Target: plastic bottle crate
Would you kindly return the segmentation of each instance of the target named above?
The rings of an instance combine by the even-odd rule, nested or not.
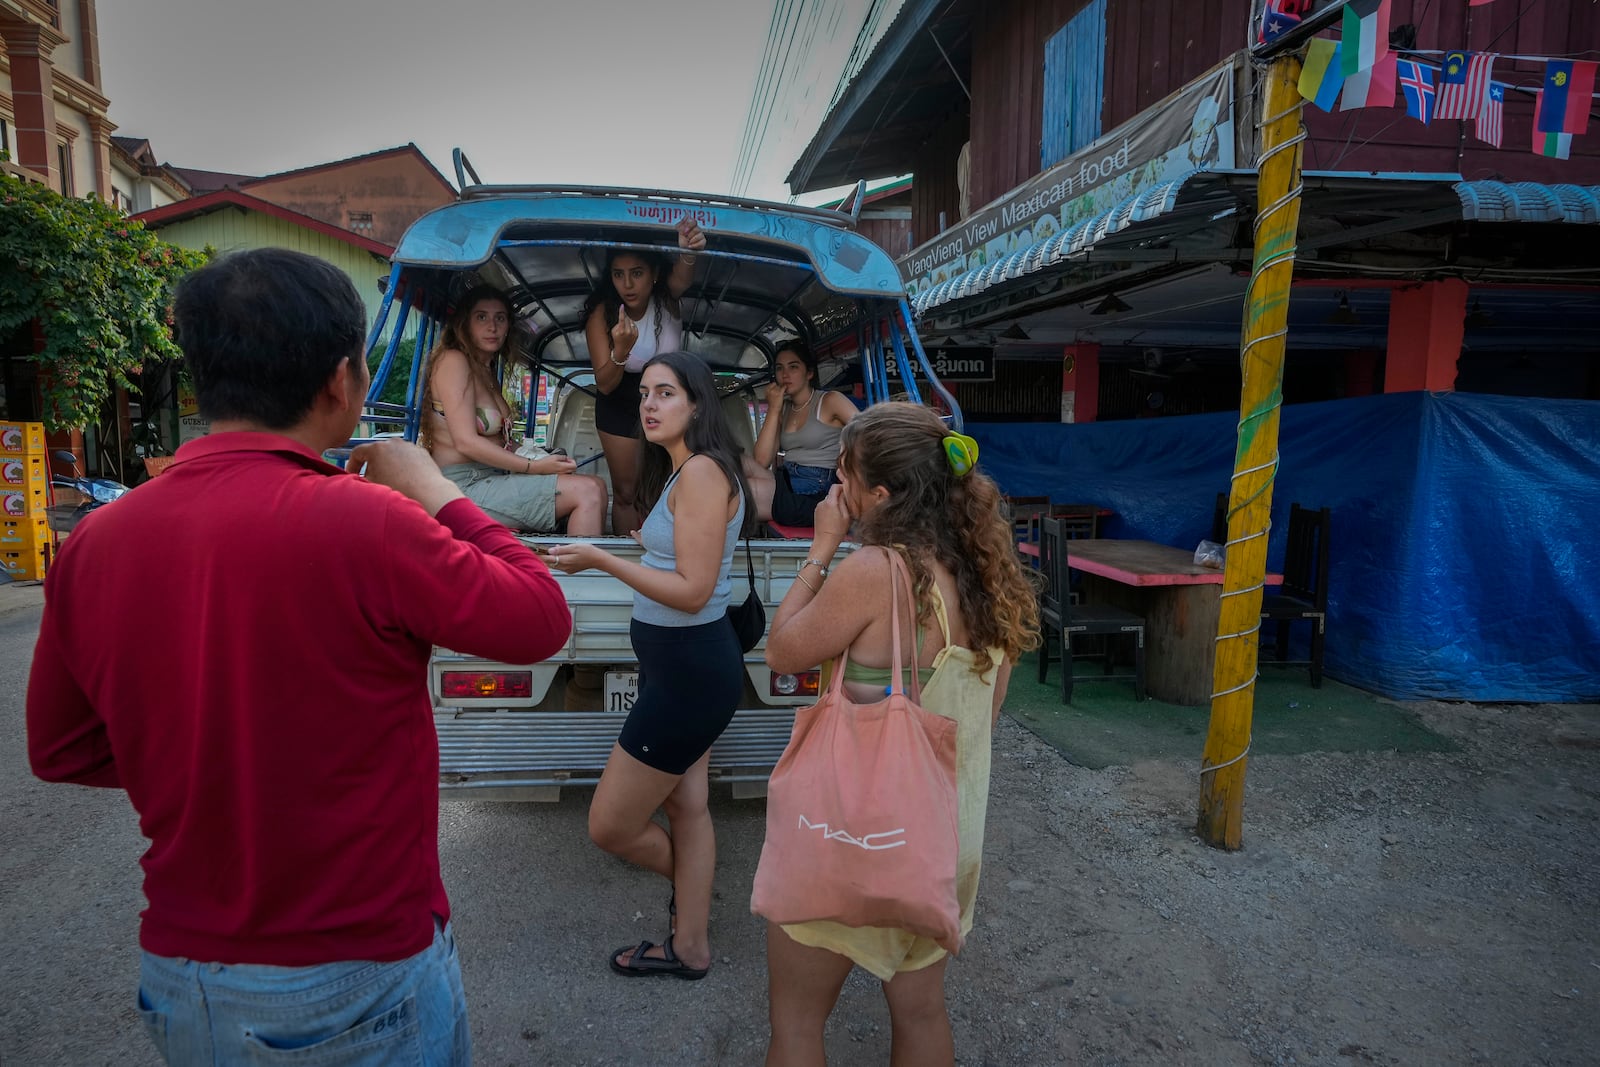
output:
[[[28,456],[0,456],[0,487],[4,488],[47,485],[49,481],[49,473],[44,455],[32,455]]]
[[[54,546],[54,537],[44,514],[34,518],[8,519],[0,520],[0,551],[36,550],[48,546]]]
[[[0,454],[9,455],[44,456],[46,452],[45,433],[43,424],[38,422],[0,422]]]
[[[46,514],[48,483],[12,488],[0,486],[0,519],[44,518]]]
[[[0,553],[0,567],[13,580],[38,580],[44,577],[53,554],[53,549],[47,544],[38,548],[18,550],[6,550]]]

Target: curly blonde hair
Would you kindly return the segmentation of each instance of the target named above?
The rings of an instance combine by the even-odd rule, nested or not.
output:
[[[949,431],[936,414],[921,405],[891,401],[874,405],[849,422],[842,430],[840,467],[865,487],[884,486],[890,497],[859,520],[858,529],[861,543],[901,549],[911,572],[921,616],[931,612],[932,560],[942,564],[955,578],[962,616],[966,621],[972,644],[979,649],[999,647],[1010,661],[1039,645],[1038,606],[1033,587],[1020,566],[1010,525],[1001,513],[1001,496],[994,481],[977,469],[957,478],[948,463],[942,441]],[[987,674],[988,660],[978,660],[977,674]]]

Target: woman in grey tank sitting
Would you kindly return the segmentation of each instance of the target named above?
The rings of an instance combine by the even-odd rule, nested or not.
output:
[[[759,517],[788,525],[811,526],[814,509],[835,483],[841,431],[859,411],[843,393],[821,389],[817,358],[802,341],[793,339],[779,348],[774,363],[774,381],[766,388],[767,415],[755,443],[754,464],[746,466]]]

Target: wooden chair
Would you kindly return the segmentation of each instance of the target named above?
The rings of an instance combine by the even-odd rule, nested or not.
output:
[[[1050,505],[1048,496],[1017,496],[1003,498],[1009,519],[1013,528],[1013,540],[1019,544],[1035,545],[1039,542],[1038,519],[1049,512]],[[1026,566],[1036,566],[1036,561],[1023,552],[1023,561]]]
[[[1320,688],[1322,682],[1329,567],[1329,537],[1332,516],[1328,507],[1314,510],[1291,503],[1283,583],[1278,592],[1266,594],[1260,611],[1264,629],[1268,622],[1276,622],[1275,653],[1280,664],[1289,662],[1286,658],[1291,624],[1298,621],[1312,622],[1309,668],[1313,688]]]
[[[1097,505],[1075,504],[1053,504],[1050,509],[1050,515],[1060,521],[1066,539],[1097,538],[1100,509]]]
[[[1068,575],[1067,539],[1060,519],[1047,516],[1041,520],[1040,558],[1044,579],[1040,600],[1043,642],[1039,651],[1039,682],[1046,682],[1051,655],[1051,631],[1059,635],[1063,703],[1070,703],[1074,684],[1073,663],[1075,654],[1072,643],[1075,636],[1106,636],[1105,675],[1112,678],[1113,659],[1111,638],[1119,635],[1131,637],[1134,643],[1134,688],[1137,701],[1145,700],[1145,620],[1137,614],[1106,605],[1075,605],[1071,603],[1067,585]]]

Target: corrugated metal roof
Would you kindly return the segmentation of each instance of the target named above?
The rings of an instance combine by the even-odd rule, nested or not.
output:
[[[1105,212],[1081,221],[1048,237],[916,294],[911,303],[918,316],[949,301],[972,297],[998,283],[1030,275],[1057,263],[1134,224],[1158,218],[1173,211],[1186,182],[1207,171],[1196,170],[1124,199]]]
[[[1509,183],[1494,181],[1461,181],[1452,186],[1461,201],[1463,218],[1470,221],[1496,221],[1600,224],[1600,187],[1586,187],[1573,184],[1549,184],[1529,182]]]

